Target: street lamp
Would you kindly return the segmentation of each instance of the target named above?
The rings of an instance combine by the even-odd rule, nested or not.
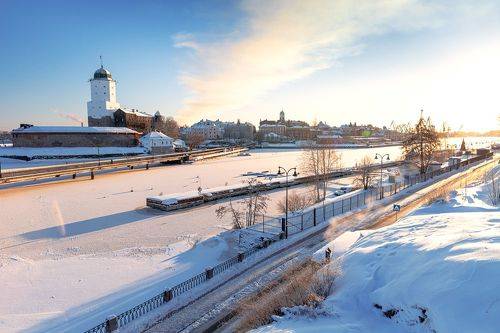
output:
[[[98,166],[101,166],[101,158],[100,156],[99,145],[95,146],[97,147],[98,161]]]
[[[386,157],[386,160],[390,160],[389,154],[386,154],[382,155],[376,152],[375,159],[376,160],[380,158],[381,167],[380,168],[380,199],[384,198],[383,197],[382,181],[383,165],[384,158]]]
[[[293,175],[295,178],[298,174],[296,170],[296,167],[291,168],[287,170],[284,168],[280,166],[279,166],[277,175],[278,174],[279,175],[285,174],[286,178],[285,188],[286,190],[285,210],[286,217],[285,218],[286,223],[288,223],[288,178],[289,174],[292,170],[294,171]]]

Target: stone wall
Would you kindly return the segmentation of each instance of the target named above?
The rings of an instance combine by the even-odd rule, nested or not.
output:
[[[152,127],[153,117],[149,117],[145,116],[122,111],[122,110],[118,109],[114,114],[114,121],[112,126],[119,127],[126,127],[142,133],[146,133],[150,132]]]
[[[108,116],[101,118],[93,118],[89,116],[88,119],[88,126],[91,127],[114,127],[114,121],[112,117]]]
[[[132,133],[13,133],[13,145],[16,147],[97,147],[132,147],[138,145],[138,138]]]
[[[153,154],[162,154],[173,153],[174,151],[173,147],[155,146],[150,148],[150,153]]]

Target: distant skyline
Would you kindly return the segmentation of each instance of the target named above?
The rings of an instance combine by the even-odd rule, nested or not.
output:
[[[2,0],[0,4],[0,73],[0,130],[10,130],[22,123],[61,125],[76,124],[87,119],[86,104],[90,97],[89,79],[100,64],[99,55],[117,82],[117,98],[121,105],[153,114],[157,110],[178,120],[180,124],[190,124],[202,118],[249,121],[257,125],[260,119],[276,119],[283,108],[288,118],[311,122],[321,120],[333,125],[354,122],[380,126],[417,120],[421,108],[440,128],[444,120],[454,130],[486,131],[498,128],[500,108],[500,2],[492,0],[474,1],[422,1],[412,0],[372,1],[287,0],[283,1],[92,1],[24,1]]]

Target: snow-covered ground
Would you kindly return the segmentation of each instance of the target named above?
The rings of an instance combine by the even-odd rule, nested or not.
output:
[[[46,331],[49,324],[55,324],[99,305],[104,301],[149,282],[158,284],[158,290],[162,290],[168,278],[182,279],[194,271],[219,260],[220,256],[228,249],[227,242],[203,244],[198,252],[186,252],[192,245],[224,232],[230,227],[229,221],[216,219],[215,209],[220,206],[220,202],[183,211],[166,213],[145,207],[146,196],[189,191],[201,186],[205,188],[239,183],[245,178],[240,175],[250,171],[277,170],[279,165],[290,167],[300,164],[301,151],[260,150],[251,152],[251,156],[226,157],[183,165],[177,165],[111,174],[98,174],[93,182],[87,178],[21,187],[14,187],[0,190],[0,285],[11,291],[0,296],[0,331]],[[358,151],[343,151],[345,166],[351,165],[364,155],[356,155]],[[271,193],[270,215],[277,213],[275,203],[285,195],[281,189]],[[140,293],[130,298],[129,304],[123,304],[123,311],[151,296]],[[399,147],[389,147],[387,151],[396,156],[399,152]],[[301,192],[308,191],[305,186],[293,190]],[[366,154],[372,154],[373,150],[362,150]]]
[[[342,271],[335,283],[330,295],[318,308],[311,311],[300,307],[285,310],[285,315],[277,318],[273,324],[257,329],[256,332],[498,332],[500,322],[500,208],[491,205],[486,187],[480,185],[453,192],[449,200],[421,208],[393,225],[373,231],[348,232],[327,246],[334,249],[334,266],[340,262]],[[320,258],[325,254],[322,248],[315,257]]]
[[[0,306],[0,332],[22,331],[35,332],[82,332],[105,320],[106,316],[103,312],[111,310],[118,314],[124,312],[163,291],[168,286],[173,286],[189,278],[210,266],[214,266],[235,253],[251,246],[261,238],[262,234],[251,230],[244,230],[243,241],[239,242],[238,231],[225,232],[198,243],[198,239],[188,238],[162,248],[130,248],[112,252],[105,255],[86,255],[62,256],[48,260],[31,260],[14,255],[2,257],[0,265],[1,270],[0,283],[4,289]],[[71,249],[77,254],[79,249]]]

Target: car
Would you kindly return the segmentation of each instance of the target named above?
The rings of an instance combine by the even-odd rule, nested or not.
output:
[[[351,191],[352,191],[352,187],[348,186],[343,186],[339,189],[342,191],[344,192],[342,193],[347,193]]]
[[[336,196],[340,196],[346,193],[342,190],[337,190],[332,193]]]

